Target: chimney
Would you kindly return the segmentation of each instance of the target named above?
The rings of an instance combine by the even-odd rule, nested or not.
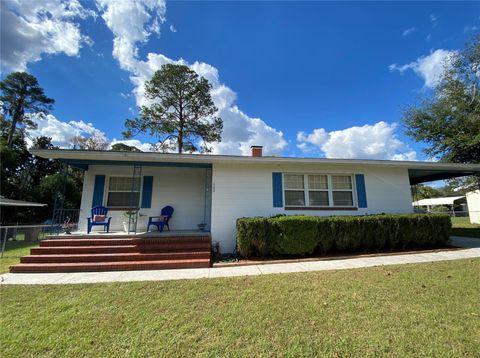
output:
[[[251,149],[252,157],[262,157],[262,146],[251,146]]]

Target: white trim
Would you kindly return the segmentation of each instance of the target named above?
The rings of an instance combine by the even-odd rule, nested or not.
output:
[[[476,164],[465,164],[415,161],[376,160],[356,159],[305,158],[299,157],[275,157],[271,156],[259,157],[226,155],[186,154],[180,154],[149,152],[132,152],[98,151],[62,149],[55,150],[33,149],[29,152],[42,158],[53,159],[82,160],[90,161],[94,158],[100,160],[118,161],[157,162],[198,163],[208,163],[206,164],[240,162],[252,164],[275,164],[279,163],[290,164],[349,164],[373,166],[401,167],[415,169],[450,170],[477,171],[480,172],[480,165]]]

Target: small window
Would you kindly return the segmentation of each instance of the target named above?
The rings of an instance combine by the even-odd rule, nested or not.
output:
[[[353,206],[352,176],[332,176],[332,186],[333,190],[332,194],[333,198],[333,206]]]
[[[304,176],[302,175],[285,175],[285,188],[288,189],[304,189]]]
[[[285,175],[285,202],[287,206],[305,206],[304,175]]]
[[[334,206],[353,206],[353,199],[352,192],[350,191],[334,191],[333,194],[333,200]]]
[[[309,205],[312,206],[329,206],[329,204],[328,191],[309,191]]]
[[[308,175],[308,182],[309,188],[310,190],[315,189],[320,189],[327,190],[328,188],[328,180],[327,175]]]
[[[351,176],[332,176],[332,184],[333,190],[338,190],[336,189],[345,190],[352,190],[352,180]]]
[[[285,192],[285,201],[287,206],[305,206],[305,198],[304,191],[294,191],[290,190]]]
[[[131,207],[129,206],[138,207],[139,206],[140,190],[140,181],[138,177],[135,181],[130,177],[110,177],[109,181],[107,199],[107,206],[110,207]]]

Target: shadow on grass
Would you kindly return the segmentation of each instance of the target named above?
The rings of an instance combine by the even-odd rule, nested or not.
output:
[[[480,227],[474,227],[470,228],[452,228],[451,231],[451,236],[471,237],[474,238],[480,238]]]

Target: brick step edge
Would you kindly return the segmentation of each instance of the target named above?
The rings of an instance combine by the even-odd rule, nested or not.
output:
[[[89,254],[64,254],[30,255],[21,257],[20,262],[23,263],[76,263],[113,262],[144,261],[182,260],[183,259],[210,259],[211,255],[211,251],[191,251],[189,252],[176,252],[154,253],[141,253],[137,252],[131,253],[111,253]]]
[[[81,239],[143,239],[183,238],[188,237],[205,238],[210,237],[210,233],[206,232],[199,234],[191,234],[187,233],[177,234],[169,234],[168,231],[161,234],[157,232],[153,232],[140,234],[125,234],[127,233],[119,234],[109,234],[105,233],[101,234],[96,234],[92,233],[88,234],[84,233],[84,234],[57,235],[47,235],[46,238],[48,240],[67,240],[72,239],[76,240]]]
[[[117,271],[146,270],[176,269],[189,268],[206,268],[210,267],[210,259],[191,259],[189,260],[176,260],[154,261],[120,262],[94,263],[75,263],[31,264],[21,263],[10,267],[10,272],[15,273],[52,273],[81,272],[94,272]]]
[[[210,251],[212,246],[208,243],[193,243],[191,244],[184,244],[180,245],[170,244],[142,245],[129,245],[107,246],[52,246],[33,248],[31,250],[31,254],[37,255],[50,254],[74,254],[117,253],[150,253],[155,252],[159,253],[168,252],[202,251]]]
[[[48,239],[40,242],[40,247],[72,246],[103,246],[126,245],[141,245],[164,244],[174,244],[197,243],[211,243],[211,237],[194,237],[168,237],[146,238],[124,238],[104,239],[106,238],[99,239],[89,238],[67,239]]]

